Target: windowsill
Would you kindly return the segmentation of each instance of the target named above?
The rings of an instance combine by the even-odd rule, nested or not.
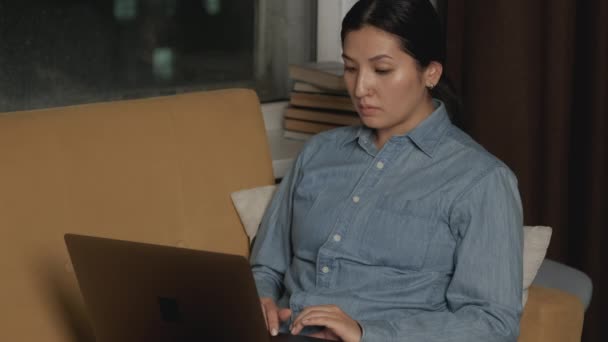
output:
[[[273,171],[275,179],[283,178],[292,165],[294,161],[304,144],[304,141],[289,139],[283,137],[283,129],[282,122],[284,109],[287,107],[288,101],[262,103],[261,108],[264,118],[265,125],[273,163]]]

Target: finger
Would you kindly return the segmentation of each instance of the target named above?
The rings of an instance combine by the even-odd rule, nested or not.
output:
[[[316,311],[333,312],[341,312],[341,310],[338,306],[334,305],[317,305],[313,306],[309,306],[303,309],[300,314],[301,315],[314,310]]]
[[[324,315],[316,315],[311,317],[308,317],[302,320],[301,325],[304,326],[324,326],[331,329],[338,328],[342,325],[343,321],[338,318],[334,316]]]
[[[325,327],[336,335],[341,337],[345,330],[345,325],[342,321],[335,317],[331,316],[315,316],[307,318],[300,323],[294,330],[292,334],[296,335],[300,333],[302,329],[306,326],[321,326]]]
[[[328,326],[324,324],[314,324],[308,323],[313,319],[319,317],[320,321],[327,320],[336,320],[338,319],[335,314],[321,311],[311,311],[305,315],[301,316],[293,323],[291,331],[294,335],[300,332],[304,326],[317,325]]]
[[[269,304],[265,304],[266,309],[267,321],[267,322],[270,333],[272,336],[276,336],[278,333],[279,324],[279,320],[278,311],[275,305]]]
[[[291,310],[287,308],[282,308],[284,309],[280,309],[278,313],[279,319],[281,321],[287,321],[291,316],[292,312]]]
[[[349,318],[330,316],[326,317],[320,316],[315,316],[306,319],[302,323],[307,326],[309,325],[318,326],[325,326],[328,334],[330,333],[338,337],[339,340],[346,341],[359,341],[361,338],[362,330],[357,322]]]
[[[264,305],[262,304],[261,303],[261,307],[264,319],[264,322],[267,330],[269,330],[267,318],[266,310]]]
[[[296,326],[300,325],[301,320],[308,316],[312,313],[316,312],[315,308],[314,307],[310,307],[305,309],[301,312],[298,315],[293,321],[290,327],[290,331],[292,331],[294,330]]]
[[[301,319],[301,317],[308,315],[310,312],[314,311],[318,311],[330,313],[331,312],[338,313],[342,313],[341,309],[335,305],[318,305],[314,306],[310,306],[303,309],[294,320],[292,324],[292,326]]]

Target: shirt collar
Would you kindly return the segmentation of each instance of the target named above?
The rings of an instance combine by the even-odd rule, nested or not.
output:
[[[352,134],[347,135],[343,142],[342,142],[341,146],[344,146],[357,140],[364,138],[371,138],[373,133],[370,129],[365,126],[362,125],[357,127],[358,128],[354,130],[353,129]]]
[[[444,103],[434,98],[435,111],[410,132],[406,134],[419,149],[432,158],[435,150],[451,123]]]
[[[374,134],[373,130],[363,125],[361,125],[344,139],[341,145],[343,147],[351,143],[357,143],[370,154],[375,155]]]
[[[424,120],[416,127],[411,131],[404,135],[391,137],[390,141],[401,143],[407,139],[411,140],[417,148],[432,158],[435,150],[446,130],[451,124],[445,105],[441,100],[433,99],[435,109],[431,115]],[[373,142],[373,130],[365,126],[361,126],[356,130],[352,132],[354,133],[345,139],[343,146],[356,140],[358,140],[360,144],[365,145]]]

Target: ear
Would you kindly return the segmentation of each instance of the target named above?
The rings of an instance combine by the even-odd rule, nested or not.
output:
[[[424,80],[428,88],[432,88],[439,83],[443,70],[442,64],[436,61],[431,61],[424,71]]]

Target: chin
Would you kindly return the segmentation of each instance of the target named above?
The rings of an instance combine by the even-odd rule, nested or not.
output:
[[[382,121],[377,118],[360,116],[361,121],[366,127],[374,129],[382,128],[384,126]]]

